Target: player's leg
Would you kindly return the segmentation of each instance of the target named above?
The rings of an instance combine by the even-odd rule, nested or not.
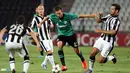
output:
[[[12,73],[15,73],[15,57],[14,59],[15,50],[8,50],[9,58],[9,62]]]
[[[20,56],[24,58],[23,67],[23,73],[27,73],[30,63],[28,62],[30,62],[29,53],[25,45],[23,44],[22,43],[22,48],[21,49],[18,53]]]
[[[44,69],[47,69],[47,64],[48,58],[46,54],[44,60],[41,65]],[[45,49],[46,51],[43,41],[40,41],[40,45],[43,51]]]
[[[15,60],[14,56],[15,54],[15,50],[11,48],[13,48],[13,44],[8,42],[6,42],[5,45],[6,50],[9,56],[9,60],[10,68],[12,72],[13,73],[15,73]]]
[[[83,53],[79,50],[78,45],[78,43],[76,39],[76,34],[71,35],[73,36],[68,36],[67,39],[68,44],[72,46],[73,47],[75,52],[79,57],[81,59],[83,68],[86,69],[87,67],[86,61],[82,54]]]
[[[108,61],[113,61],[114,65],[116,63],[116,59],[115,55],[108,56],[112,50],[113,48],[111,44],[105,41],[103,47],[102,52],[101,50],[101,54],[98,61],[100,62],[98,63],[106,63]]]
[[[66,37],[62,36],[58,36],[57,44],[58,48],[59,48],[58,53],[62,66],[62,71],[66,71],[67,69],[64,58],[64,54],[63,47],[65,44]]]
[[[88,73],[92,73],[95,61],[95,57],[100,51],[95,47],[94,46],[90,54],[89,60],[89,64]]]
[[[44,40],[42,43],[41,41],[42,45],[47,53],[47,57],[50,62],[53,68],[54,66],[55,68],[55,64],[53,54],[53,49],[52,45],[53,47],[52,42],[51,40]]]
[[[87,73],[92,73],[95,61],[95,57],[102,49],[102,42],[103,44],[102,39],[99,38],[94,44],[92,51],[90,53],[89,62],[89,66],[88,71],[85,72]]]

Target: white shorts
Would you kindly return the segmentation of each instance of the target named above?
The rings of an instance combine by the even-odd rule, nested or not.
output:
[[[99,48],[99,52],[100,51],[102,56],[106,58],[109,54],[113,48],[112,44],[104,40],[102,39],[104,38],[100,38],[97,40],[96,41],[93,47],[97,48],[98,50]]]
[[[44,41],[40,41],[41,48],[44,49],[45,52],[47,52],[51,50],[53,53],[53,45],[52,40],[42,40]]]
[[[23,44],[11,42],[6,42],[5,45],[5,47],[8,53],[9,57],[14,58],[15,54],[16,51],[18,53],[20,57],[24,57],[24,56],[28,55],[28,51],[25,45]]]

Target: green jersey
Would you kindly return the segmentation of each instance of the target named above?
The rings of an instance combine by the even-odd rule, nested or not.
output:
[[[74,34],[74,32],[71,24],[71,20],[78,18],[78,15],[76,14],[64,13],[63,16],[63,18],[61,19],[58,18],[56,14],[50,14],[49,17],[52,21],[53,23],[57,25],[58,31],[58,37],[59,35],[70,36]]]

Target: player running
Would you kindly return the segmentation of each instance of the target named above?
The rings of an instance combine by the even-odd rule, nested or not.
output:
[[[83,56],[81,51],[80,51],[78,47],[78,43],[76,39],[76,35],[73,30],[72,27],[71,20],[73,20],[77,18],[94,18],[95,16],[95,14],[72,14],[63,12],[63,10],[61,6],[59,5],[54,8],[55,12],[55,14],[51,14],[44,18],[41,23],[39,23],[38,27],[42,27],[41,26],[46,20],[50,18],[55,25],[57,25],[58,31],[58,35],[57,44],[59,49],[58,52],[60,60],[62,64],[62,71],[66,71],[67,69],[64,58],[64,55],[63,48],[65,45],[67,43],[74,48],[75,53],[79,56],[82,62],[82,65],[85,70],[87,67],[86,62]]]
[[[15,23],[9,26],[7,26],[1,30],[0,35],[0,43],[3,42],[2,38],[5,32],[7,32],[8,35],[5,42],[5,47],[8,53],[9,57],[9,62],[12,73],[16,73],[15,66],[15,52],[19,52],[18,53],[22,58],[24,58],[23,67],[23,73],[27,73],[27,71],[29,67],[29,54],[27,49],[23,42],[23,36],[28,32],[35,41],[38,49],[40,52],[41,48],[40,50],[40,45],[37,38],[34,34],[30,27],[24,26],[28,24],[25,24],[25,20],[24,16],[21,15],[17,17],[16,22],[13,22]]]
[[[114,65],[116,63],[116,59],[115,55],[109,56],[108,56],[111,52],[113,50],[114,44],[115,39],[116,41],[116,36],[119,29],[120,23],[120,21],[118,17],[120,9],[121,8],[120,5],[116,4],[112,4],[111,8],[110,9],[110,14],[109,14],[104,17],[100,17],[103,15],[100,13],[98,14],[96,18],[96,19],[98,23],[103,22],[105,26],[106,27],[102,30],[103,29],[96,29],[95,32],[97,33],[101,33],[101,35],[97,41],[96,41],[90,54],[89,67],[88,71],[84,72],[87,73],[92,73],[94,65],[95,60],[95,56],[100,52],[100,54],[98,62],[101,63],[106,63],[108,61],[113,61]]]

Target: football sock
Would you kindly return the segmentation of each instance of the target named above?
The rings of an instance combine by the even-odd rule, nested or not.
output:
[[[43,56],[44,55],[43,52],[44,52],[42,48],[42,51],[40,51],[40,55]]]
[[[44,60],[42,64],[46,65],[47,63],[48,58],[47,55],[46,55]]]
[[[14,69],[15,69],[15,59],[14,58],[10,58],[9,60],[11,71]]]
[[[63,50],[58,50],[58,54],[61,62],[63,66],[67,66],[65,65],[64,54]]]
[[[48,54],[47,56],[49,61],[50,61],[50,62],[53,68],[55,65],[54,58],[52,54]]]
[[[23,68],[23,72],[27,73],[27,71],[29,67],[30,63],[29,62],[29,57],[27,56],[24,57]]]
[[[114,59],[114,56],[108,56],[107,59],[107,61],[112,61],[110,60]]]
[[[82,52],[76,54],[80,57],[80,58],[83,63],[84,60],[84,56],[83,58]]]
[[[93,70],[95,59],[95,55],[94,57],[90,57],[89,62],[89,69],[92,70]]]
[[[110,61],[115,57],[113,56],[107,56],[104,61],[103,63],[107,63],[105,62]]]

